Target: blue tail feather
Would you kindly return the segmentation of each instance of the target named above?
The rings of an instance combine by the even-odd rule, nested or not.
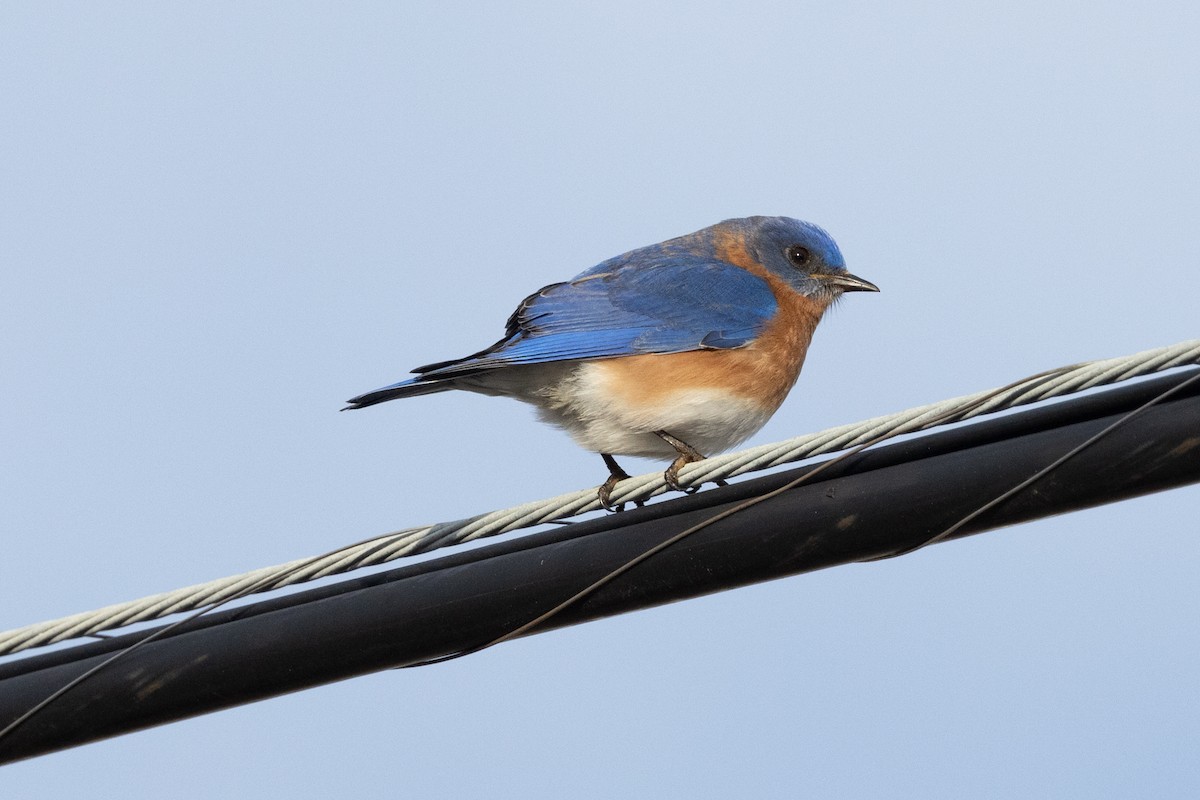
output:
[[[390,400],[442,392],[455,388],[453,381],[449,379],[430,379],[418,377],[362,394],[347,401],[348,405],[340,410],[349,410],[363,408]]]

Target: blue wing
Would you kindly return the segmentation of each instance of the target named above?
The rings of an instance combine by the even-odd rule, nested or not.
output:
[[[419,376],[350,400],[357,407],[400,397],[451,389],[446,381],[508,366],[653,353],[670,353],[704,349],[729,349],[744,346],[757,336],[775,314],[777,303],[767,282],[729,263],[673,253],[665,262],[632,264],[616,258],[586,272],[571,282],[550,285],[525,299],[509,319],[504,338],[483,351],[461,359],[426,365],[413,370]]]
[[[641,265],[585,274],[572,282],[551,285],[526,299],[508,321],[505,337],[486,350],[463,359],[424,366],[414,370],[427,377],[446,376],[510,365],[652,353],[667,353],[703,349],[724,349],[741,347],[757,336],[776,312],[776,299],[765,281],[741,269],[722,262],[681,263],[677,258],[669,264],[648,267]]]

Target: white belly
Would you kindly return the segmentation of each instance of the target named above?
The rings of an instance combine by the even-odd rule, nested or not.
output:
[[[678,453],[653,432],[664,430],[707,456],[722,452],[743,442],[766,424],[774,409],[718,388],[682,388],[668,393],[652,404],[630,405],[610,385],[598,363],[585,361],[512,368],[460,381],[461,388],[488,394],[510,396],[536,405],[540,419],[564,429],[582,447],[593,452],[670,459]]]

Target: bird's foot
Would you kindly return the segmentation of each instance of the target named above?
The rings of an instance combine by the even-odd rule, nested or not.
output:
[[[619,512],[624,510],[625,503],[613,504],[611,496],[612,492],[620,481],[631,477],[624,469],[620,467],[613,456],[605,453],[600,453],[610,471],[610,476],[597,490],[598,501],[605,510],[611,512]],[[646,504],[644,500],[633,501],[636,507],[642,507]]]
[[[609,477],[597,490],[598,501],[604,510],[611,512],[618,512],[624,510],[624,503],[616,505],[612,504],[611,494],[620,480],[625,478],[614,474]]]
[[[679,481],[679,471],[683,466],[705,459],[704,455],[690,445],[667,432],[662,430],[653,432],[674,448],[679,455],[667,469],[664,473],[664,480],[669,488],[689,494],[695,493],[700,487],[685,487]]]
[[[700,487],[686,487],[679,482],[679,470],[687,464],[694,463],[695,460],[680,456],[670,465],[664,473],[664,480],[670,489],[688,494],[696,493]]]

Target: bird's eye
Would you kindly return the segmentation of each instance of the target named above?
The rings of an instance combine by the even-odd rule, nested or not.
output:
[[[787,248],[786,254],[791,263],[798,267],[803,267],[807,265],[811,259],[811,253],[806,247],[799,245],[792,245]]]

